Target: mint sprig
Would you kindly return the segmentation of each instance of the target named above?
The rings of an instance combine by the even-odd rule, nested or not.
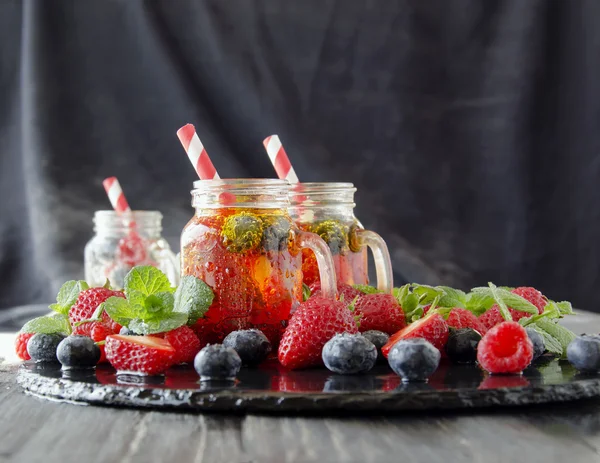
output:
[[[369,285],[358,284],[354,284],[356,285],[353,285],[353,288],[365,294],[373,294],[380,293],[383,292],[374,287]]]
[[[50,304],[49,307],[52,311],[65,315],[67,315],[70,309],[76,302],[81,291],[89,289],[89,285],[84,281],[70,280],[63,284],[58,293],[56,299],[56,303]]]
[[[101,310],[106,310],[111,319],[137,333],[148,335],[169,331],[189,323],[193,323],[205,313],[212,302],[214,295],[210,287],[200,280],[193,276],[184,276],[177,290],[172,288],[166,275],[156,268],[149,266],[133,267],[124,280],[124,290],[126,298],[112,297],[106,300],[101,306]]]

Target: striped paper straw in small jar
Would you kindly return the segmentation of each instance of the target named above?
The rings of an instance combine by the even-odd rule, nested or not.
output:
[[[286,180],[293,184],[298,183],[299,180],[283,147],[278,135],[274,134],[264,139],[263,144],[279,178]]]
[[[131,212],[130,207],[126,199],[119,182],[116,177],[110,177],[103,180],[103,185],[109,199],[113,208],[117,214],[121,215],[122,214]]]
[[[188,156],[198,175],[201,180],[212,180],[220,178],[203,145],[196,132],[195,127],[191,124],[186,124],[177,131],[177,135]]]

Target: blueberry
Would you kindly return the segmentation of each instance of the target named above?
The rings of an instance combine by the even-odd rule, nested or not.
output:
[[[194,367],[200,376],[200,381],[221,380],[233,380],[239,372],[242,362],[238,354],[234,349],[218,344],[211,345],[209,344],[202,349],[196,356],[194,362]]]
[[[387,343],[389,339],[389,335],[381,331],[375,330],[371,330],[361,333],[364,337],[374,344],[377,349],[378,355],[377,362],[385,362],[385,358],[381,352],[381,348]]]
[[[231,348],[235,350],[241,359],[243,364],[252,366],[257,365],[263,361],[272,350],[271,344],[267,338],[260,330],[253,329],[241,330],[232,332],[227,335],[223,341],[223,346]]]
[[[393,346],[388,355],[388,361],[390,366],[395,373],[402,377],[402,381],[425,381],[438,367],[441,355],[438,349],[424,339],[420,338],[413,338],[399,341]]]
[[[59,361],[62,365],[63,369],[80,368],[94,368],[100,359],[101,355],[100,349],[90,337],[76,335],[70,336],[62,340],[59,344],[56,351],[56,355]]]
[[[473,329],[469,328],[464,328],[460,329],[451,329],[445,349],[448,356],[454,363],[475,363],[477,356],[477,346],[482,337],[480,333]]]
[[[56,350],[59,344],[64,338],[64,336],[59,334],[44,334],[38,333],[30,338],[27,344],[27,351],[33,360],[37,362],[57,362]]]
[[[546,349],[545,347],[545,343],[543,338],[535,329],[531,328],[526,328],[527,334],[533,345],[534,351],[533,357],[532,361],[543,355]]]
[[[322,351],[322,358],[327,368],[335,373],[344,374],[352,374],[365,372],[371,369],[375,364],[377,357],[377,350],[374,344],[360,334],[354,334],[345,333],[336,335],[325,344]]]
[[[567,357],[570,363],[579,370],[584,371],[596,371],[600,370],[600,335],[589,335],[583,334],[572,341],[567,348]]]

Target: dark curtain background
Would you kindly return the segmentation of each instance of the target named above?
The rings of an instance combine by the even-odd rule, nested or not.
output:
[[[176,248],[180,231],[192,214],[189,193],[195,175],[174,133],[183,123],[194,122],[222,177],[263,177],[275,175],[261,143],[266,135],[279,133],[301,179],[308,181],[352,181],[358,187],[356,216],[386,239],[392,253],[396,282],[442,283],[467,289],[491,281],[504,285],[532,284],[555,299],[571,299],[578,307],[594,310],[599,281],[600,229],[599,187],[600,173],[600,0],[415,0],[393,1],[359,0],[213,0],[0,0],[0,308],[52,299],[62,281],[82,276],[82,250],[92,233],[92,212],[109,207],[100,180],[117,174],[133,208],[162,210],[166,237]]]

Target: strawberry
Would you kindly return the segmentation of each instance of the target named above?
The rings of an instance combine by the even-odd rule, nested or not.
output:
[[[106,339],[105,351],[108,360],[114,368],[118,371],[141,373],[148,375],[155,375],[164,373],[174,362],[176,351],[168,341],[154,336],[137,336],[109,335]]]
[[[78,297],[77,302],[73,305],[69,311],[69,318],[72,325],[84,320],[91,319],[98,305],[104,302],[110,297],[118,297],[125,298],[123,291],[115,291],[101,287],[87,289],[81,292]],[[107,313],[103,311],[102,318],[102,323],[108,326],[114,332],[118,332],[120,326],[111,320]]]
[[[346,303],[320,297],[312,297],[307,301],[301,304],[290,318],[289,323],[283,334],[278,353],[279,360],[283,366],[292,369],[303,368],[322,364],[321,353],[323,346],[336,334],[345,332],[354,333],[358,332],[353,313],[348,308]]]
[[[376,293],[374,294],[365,294],[359,297],[355,305],[355,315],[360,316],[360,320],[359,330],[363,332],[371,330],[376,330],[385,332],[391,334],[396,332],[406,326],[404,312],[392,294]]]
[[[428,315],[412,323],[391,336],[388,342],[382,347],[382,354],[386,357],[393,346],[400,340],[414,338],[422,338],[428,341],[442,352],[447,341],[449,332],[447,323],[440,314],[435,311],[431,311]]]
[[[171,344],[176,351],[174,361],[175,364],[186,363],[193,363],[196,354],[200,351],[201,347],[200,341],[192,329],[185,325],[164,334],[164,339]]]
[[[22,360],[30,360],[31,358],[27,350],[27,344],[30,338],[34,336],[35,333],[18,333],[18,334],[15,340],[15,350],[18,357]]]
[[[92,338],[93,341],[97,343],[105,340],[108,335],[115,334],[111,328],[100,322],[88,322],[74,327],[72,334],[86,336]],[[101,352],[101,356],[98,363],[105,363],[107,360],[105,353],[105,345],[100,343],[99,347]]]
[[[361,296],[364,294],[350,285],[343,283],[338,283],[337,287],[338,295],[339,299],[346,303],[346,304],[350,304],[357,296]],[[311,297],[321,297],[321,285],[320,280],[310,286],[311,293]]]
[[[471,328],[479,332],[483,336],[487,332],[487,328],[480,320],[480,319],[471,312],[462,308],[453,308],[450,312],[446,320],[448,326],[456,329],[467,328]]]
[[[534,305],[538,310],[539,314],[543,313],[546,304],[546,300],[541,292],[531,287],[519,287],[512,290],[511,292],[522,297]],[[488,330],[500,323],[505,321],[500,312],[499,305],[495,304],[478,318]],[[532,314],[526,312],[518,311],[509,307],[509,311],[513,321],[517,321],[522,318],[526,318],[532,316]]]

